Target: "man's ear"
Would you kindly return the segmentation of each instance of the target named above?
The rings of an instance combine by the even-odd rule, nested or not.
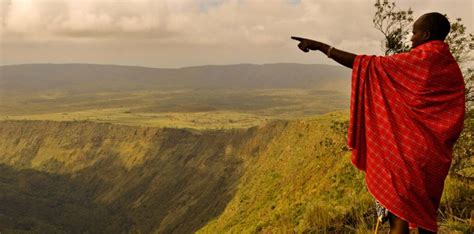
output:
[[[423,39],[426,41],[430,39],[431,35],[432,34],[428,31],[425,31],[423,34]]]

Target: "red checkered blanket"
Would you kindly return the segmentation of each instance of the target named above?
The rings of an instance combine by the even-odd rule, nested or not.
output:
[[[389,56],[374,56],[358,55],[353,64],[350,116],[350,125],[348,131],[348,145],[352,150],[352,163],[358,168],[366,173],[365,178],[368,190],[389,211],[413,225],[432,231],[437,231],[437,212],[447,174],[451,163],[453,146],[463,128],[464,108],[464,81],[459,67],[449,50],[449,46],[444,41],[429,41],[407,52]]]

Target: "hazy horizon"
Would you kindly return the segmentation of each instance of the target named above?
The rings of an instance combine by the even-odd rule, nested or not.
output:
[[[28,63],[6,64],[0,64],[0,67],[12,66],[33,65],[88,65],[111,66],[135,67],[158,69],[179,69],[196,67],[217,66],[227,66],[250,65],[260,66],[269,65],[277,65],[288,64],[303,65],[307,65],[312,66],[310,65],[320,66],[318,65],[338,67],[338,64],[310,63],[304,63],[286,62],[264,63],[240,63],[218,64],[206,64],[194,65],[178,67],[155,67],[143,65],[131,65],[123,64],[101,63],[78,63],[74,62],[68,63],[57,63],[41,62],[39,63]]]

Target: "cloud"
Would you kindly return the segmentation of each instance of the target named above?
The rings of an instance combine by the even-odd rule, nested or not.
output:
[[[0,0],[0,35],[3,49],[8,56],[2,56],[2,62],[35,61],[48,61],[52,58],[42,54],[45,50],[55,54],[54,59],[60,58],[65,48],[76,49],[69,56],[82,55],[78,61],[108,59],[118,59],[117,50],[138,51],[133,57],[127,57],[131,61],[142,61],[144,57],[155,60],[158,65],[162,60],[179,62],[188,63],[256,62],[279,61],[313,62],[309,56],[303,57],[297,51],[293,51],[295,44],[288,37],[295,35],[312,38],[357,53],[377,53],[380,47],[381,34],[373,28],[372,19],[374,13],[373,0],[201,0],[15,0]],[[472,1],[468,0],[400,0],[396,2],[402,10],[412,6],[416,17],[427,11],[440,11],[454,17],[462,17],[468,29],[472,30]],[[181,59],[191,54],[201,55],[191,60]],[[164,51],[171,52],[176,51],[174,55],[159,57]],[[127,52],[131,56],[135,53]],[[67,61],[75,61],[71,58]],[[293,53],[284,52],[289,50]]]
[[[74,0],[56,0],[52,1],[38,0],[12,0],[1,5],[7,5],[3,19],[2,30],[6,34],[10,33],[28,35],[34,35],[42,37],[106,37],[112,35],[118,35],[138,33],[137,35],[142,35],[144,32],[151,33],[159,31],[165,28],[167,15],[168,5],[166,1],[125,1],[127,2],[104,0],[99,1],[87,0],[76,1]]]
[[[257,44],[278,42],[275,38],[287,32],[298,31],[305,31],[315,35],[319,34],[326,38],[339,41],[347,39],[375,34],[371,29],[371,18],[373,14],[373,0],[332,1],[326,0],[315,1],[309,0],[298,1],[294,0],[130,0],[124,1],[104,0],[1,0],[2,10],[2,25],[0,29],[5,36],[23,35],[23,38],[37,39],[46,38],[50,39],[67,38],[132,38],[164,39],[163,42],[170,41],[170,36],[175,41],[191,43],[204,42],[233,43],[237,41]],[[429,6],[436,5],[432,1],[426,1],[425,5]],[[396,1],[402,3],[411,1]]]
[[[324,21],[324,15],[316,18],[309,17],[319,6],[313,3],[300,3],[296,1],[278,0],[265,1],[261,0],[246,1],[238,0],[157,0],[153,1],[139,0],[120,1],[104,0],[97,1],[91,0],[56,0],[52,1],[40,0],[2,0],[2,5],[5,12],[2,18],[3,23],[1,28],[3,35],[10,36],[23,35],[23,38],[37,39],[46,38],[50,39],[67,38],[96,38],[125,37],[152,38],[169,40],[169,37],[175,37],[174,40],[180,41],[176,36],[181,36],[181,41],[191,43],[197,42],[210,43],[208,42],[232,43],[243,40],[247,42],[259,44],[268,42],[273,43],[277,41],[271,38],[279,31],[294,28],[289,22],[300,24],[302,28],[304,24],[315,26]]]

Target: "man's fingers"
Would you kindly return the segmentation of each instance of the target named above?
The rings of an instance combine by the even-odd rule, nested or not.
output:
[[[302,42],[302,41],[307,39],[304,38],[292,36],[291,39],[296,40]]]
[[[301,43],[297,46],[301,49],[299,50],[301,50],[305,52],[309,52],[309,49]]]
[[[300,37],[291,36],[291,39],[301,42],[298,45],[299,49],[306,53],[310,51],[309,50],[307,47],[307,43],[308,39]]]

